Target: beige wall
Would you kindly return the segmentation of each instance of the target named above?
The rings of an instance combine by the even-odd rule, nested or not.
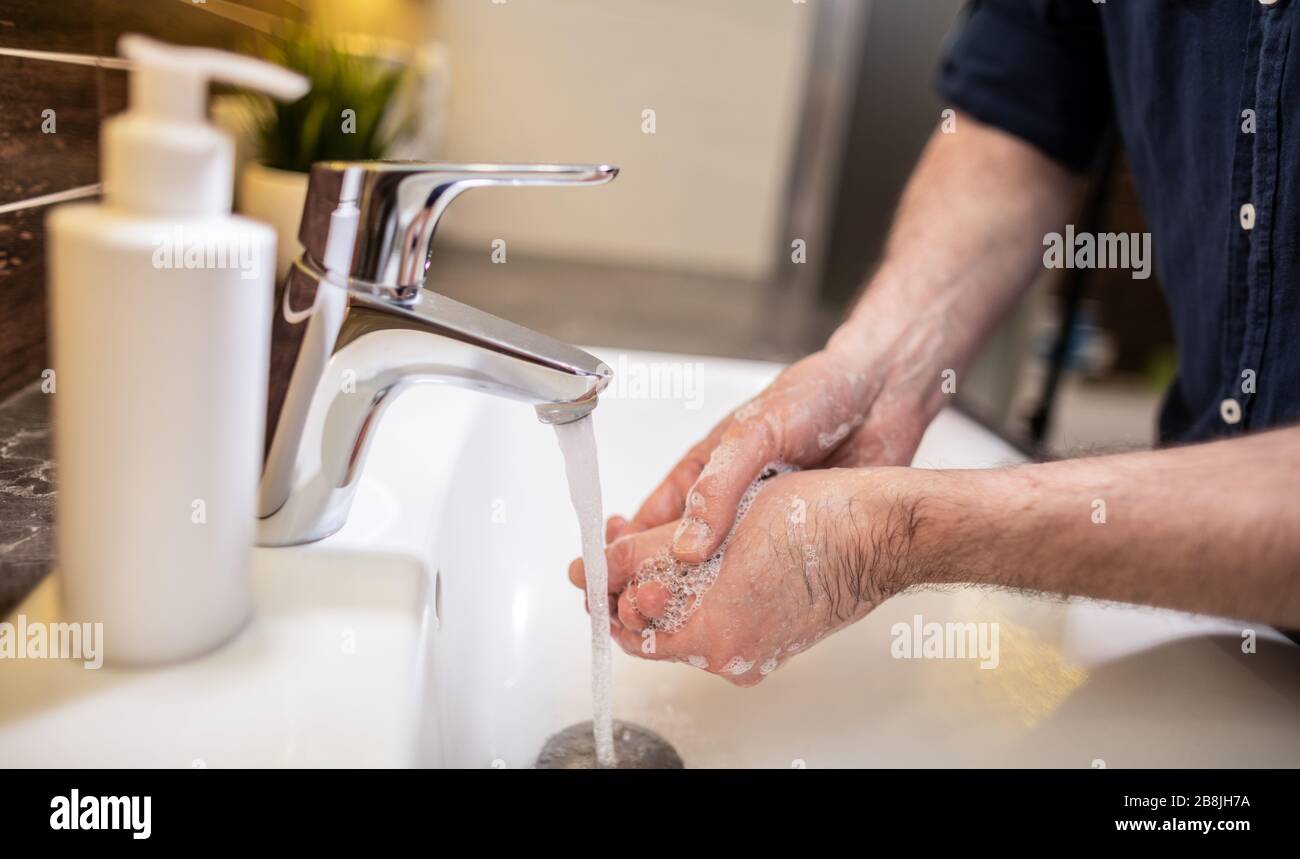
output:
[[[450,114],[441,156],[451,160],[598,161],[618,164],[624,171],[613,185],[595,189],[493,190],[470,192],[449,210],[440,239],[488,249],[493,238],[506,238],[509,251],[592,258],[641,265],[687,268],[761,277],[789,243],[779,232],[786,171],[793,148],[804,76],[806,39],[812,4],[774,0],[461,0],[437,0],[433,31],[447,46],[451,72]],[[657,134],[642,132],[642,110],[656,110]]]

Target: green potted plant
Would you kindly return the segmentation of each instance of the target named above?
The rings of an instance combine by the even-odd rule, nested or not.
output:
[[[409,75],[405,63],[373,54],[345,49],[338,39],[297,24],[281,38],[260,40],[255,52],[267,60],[307,76],[312,88],[301,100],[286,104],[251,95],[252,139],[259,157],[242,171],[239,191],[240,211],[277,229],[277,273],[281,278],[300,251],[297,234],[311,164],[324,160],[365,160],[381,158],[411,129],[410,117],[403,116],[397,102]]]

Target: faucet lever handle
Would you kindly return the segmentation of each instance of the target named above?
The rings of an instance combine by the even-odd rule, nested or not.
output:
[[[616,178],[619,168],[607,165],[552,164],[489,164],[392,161],[359,161],[355,162],[321,162],[313,165],[298,237],[309,257],[323,267],[327,259],[326,248],[331,215],[342,205],[357,206],[356,229],[349,271],[335,273],[346,276],[350,286],[404,300],[415,297],[423,283],[432,250],[432,241],[439,218],[454,199],[466,189],[493,186],[602,185]]]

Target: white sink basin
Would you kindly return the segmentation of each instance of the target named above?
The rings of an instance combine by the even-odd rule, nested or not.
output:
[[[348,526],[313,546],[258,551],[256,618],[231,644],[201,659],[160,670],[82,669],[79,663],[0,660],[0,766],[529,766],[547,735],[590,716],[588,629],[582,598],[564,574],[580,545],[553,430],[536,422],[530,408],[453,388],[431,386],[410,390],[391,407],[378,433]],[[685,666],[615,656],[615,713],[665,734],[690,766],[1095,766],[1300,766],[1300,652],[1281,635],[1258,626],[1258,653],[1241,653],[1242,623],[1131,607],[1050,600],[973,590],[899,596],[747,690]],[[701,408],[680,400],[607,397],[595,414],[607,511],[630,514],[680,453],[730,408],[760,389],[779,368],[750,362],[629,354],[622,367],[655,360],[700,362]],[[998,622],[1000,666],[983,671],[976,661],[894,659],[891,626],[920,614],[926,622]],[[1018,461],[1016,452],[956,413],[946,412],[932,426],[916,458],[924,466],[979,467]],[[58,616],[57,587],[49,580],[18,609],[30,621]],[[620,367],[614,350],[593,349],[612,366]]]

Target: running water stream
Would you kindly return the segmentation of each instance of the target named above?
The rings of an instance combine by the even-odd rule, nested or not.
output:
[[[579,522],[591,628],[593,724],[597,766],[609,768],[616,766],[612,716],[612,679],[609,605],[607,582],[608,574],[604,549],[602,500],[592,418],[590,414],[577,421],[554,425],[565,464],[570,496]]]

